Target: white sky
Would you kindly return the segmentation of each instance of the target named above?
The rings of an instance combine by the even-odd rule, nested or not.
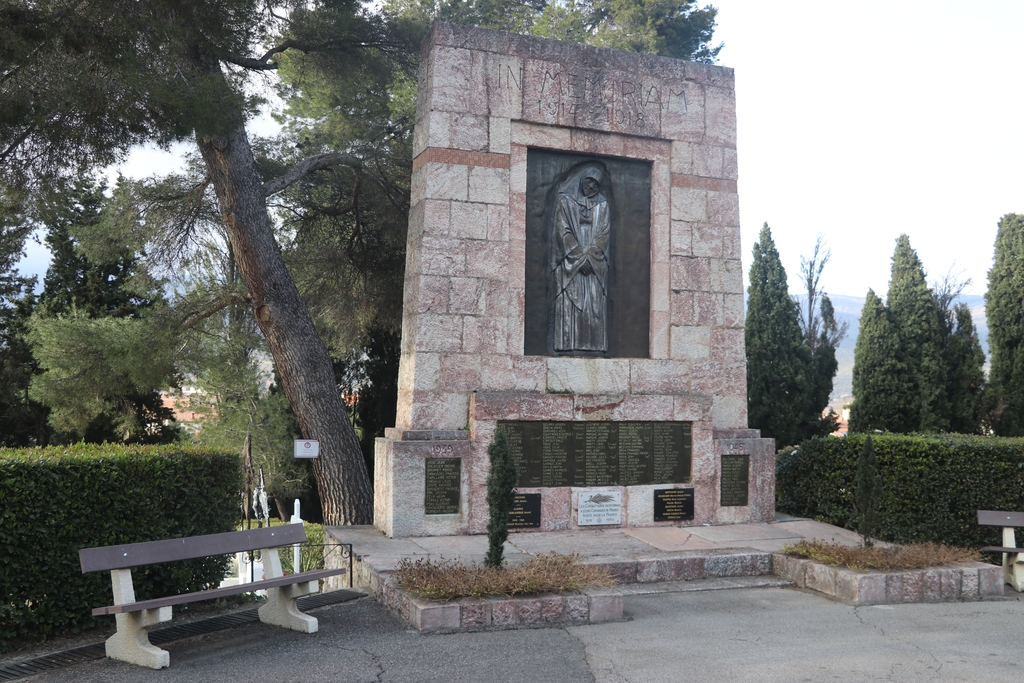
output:
[[[800,255],[809,255],[817,233],[823,232],[834,254],[821,282],[829,293],[863,296],[870,287],[884,296],[896,237],[906,231],[933,281],[953,269],[974,282],[966,293],[985,293],[997,222],[1004,213],[1024,211],[1024,0],[888,0],[865,3],[806,0],[779,3],[762,0],[712,0],[719,10],[716,40],[726,42],[718,63],[736,69],[740,200],[745,270],[749,268],[750,250],[764,221],[770,224],[793,290],[798,291]],[[126,175],[141,176],[170,171],[178,166],[177,155],[141,149],[121,169]],[[20,270],[44,273],[47,256],[41,247],[32,244]]]
[[[864,296],[869,287],[884,297],[896,237],[906,231],[933,282],[953,268],[974,281],[967,293],[984,294],[998,219],[1007,212],[1024,213],[1024,2],[1017,0],[839,2],[816,0],[791,0],[781,3],[758,0],[712,0],[719,9],[716,38],[726,44],[718,63],[736,69],[740,206],[745,269],[749,269],[750,251],[764,222],[769,222],[793,291],[798,289],[800,255],[810,255],[816,235],[823,232],[834,254],[821,282],[829,293]]]

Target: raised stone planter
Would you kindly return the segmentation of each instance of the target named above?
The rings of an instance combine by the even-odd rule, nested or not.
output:
[[[876,571],[861,572],[841,567],[833,567],[813,560],[793,557],[776,552],[772,557],[773,573],[801,588],[806,588],[854,605],[868,605],[931,602],[970,601],[998,597],[1004,594],[1002,567],[977,562],[959,566],[888,572]]]
[[[586,589],[577,594],[546,594],[510,597],[504,596],[493,596],[478,598],[466,598],[445,602],[414,597],[386,578],[381,584],[383,595],[379,597],[389,610],[422,633],[441,633],[483,630],[502,630],[522,628],[538,628],[590,624],[621,620],[623,613],[623,593],[613,588],[598,588]]]
[[[393,613],[419,631],[443,633],[465,631],[552,627],[601,623],[623,619],[623,592],[615,588],[589,588],[577,593],[467,598],[444,602],[415,597],[397,586],[390,572],[379,572],[356,556],[354,574],[357,584],[366,588]],[[656,558],[602,558],[591,563],[601,566],[624,584],[683,581],[725,577],[763,576],[772,573],[772,557],[770,553],[753,551],[706,550],[698,552],[667,553]]]

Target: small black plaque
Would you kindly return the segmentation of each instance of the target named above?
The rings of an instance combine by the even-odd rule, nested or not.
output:
[[[425,463],[425,514],[429,515],[448,514],[458,514],[460,510],[461,470],[461,458],[426,458]]]
[[[678,521],[694,519],[694,488],[686,489],[654,489],[654,521]]]
[[[721,455],[721,507],[748,506],[749,466],[750,455]]]
[[[539,528],[541,523],[541,494],[537,493],[515,494],[507,528],[513,529],[520,528]]]
[[[598,421],[500,421],[499,425],[505,430],[511,456],[516,464],[518,475],[517,486],[525,488],[575,486],[580,487],[690,483],[692,444],[692,424],[687,422],[631,421],[606,422]]]

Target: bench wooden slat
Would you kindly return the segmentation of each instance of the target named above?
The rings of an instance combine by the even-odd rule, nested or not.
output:
[[[978,524],[988,526],[1013,527],[1024,527],[1024,513],[1019,512],[1005,511],[977,510]]]
[[[981,549],[982,552],[1005,553],[1024,553],[1024,548],[1006,547],[989,546]]]
[[[94,548],[84,548],[79,551],[82,573],[132,568],[140,566],[213,556],[300,543],[306,540],[304,524],[288,524],[279,526],[140,543]]]
[[[346,573],[348,569],[338,568],[311,571],[248,583],[166,597],[96,608],[92,609],[92,614],[98,616],[133,612],[206,600],[265,589],[306,582]]]

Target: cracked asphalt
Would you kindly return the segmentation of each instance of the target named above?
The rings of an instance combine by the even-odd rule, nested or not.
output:
[[[92,682],[150,681],[343,682],[577,682],[616,683],[786,681],[983,681],[1016,679],[1024,662],[1024,602],[1015,595],[1000,601],[885,606],[856,608],[793,589],[762,588],[627,596],[625,604],[628,621],[584,627],[423,636],[415,633],[369,598],[312,611],[320,621],[320,631],[310,636],[256,624],[169,644],[171,667],[157,672],[106,659],[22,680]]]

